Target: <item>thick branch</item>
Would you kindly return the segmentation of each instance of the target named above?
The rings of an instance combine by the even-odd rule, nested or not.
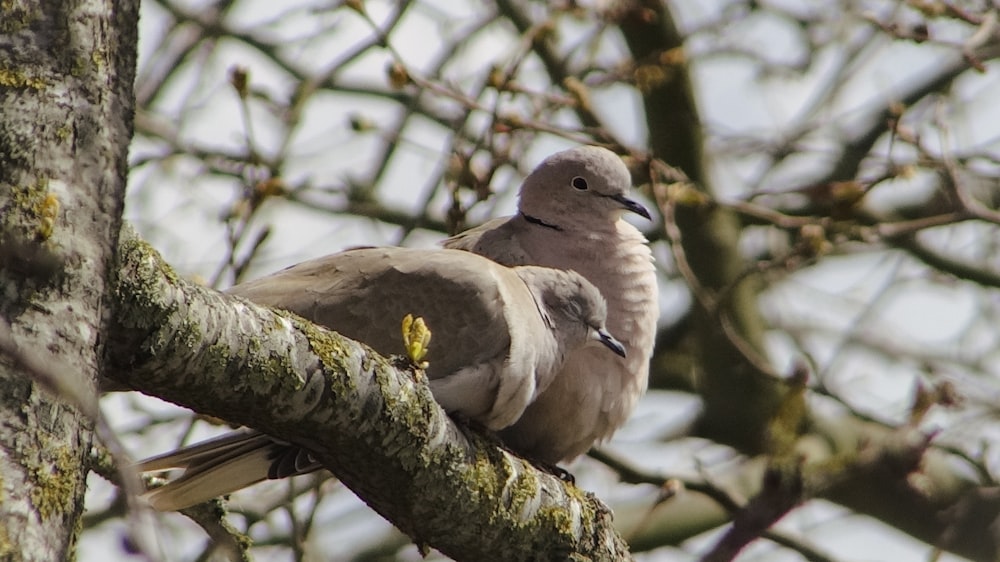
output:
[[[627,547],[613,529],[610,513],[596,498],[533,468],[530,464],[457,427],[433,400],[428,387],[363,346],[289,314],[271,311],[178,279],[151,249],[132,234],[123,233],[120,249],[120,274],[113,331],[109,334],[107,375],[136,389],[233,422],[243,424],[308,448],[335,474],[371,506],[422,545],[426,543],[457,559],[560,559],[575,555],[596,560],[628,560]]]
[[[763,322],[756,307],[756,288],[752,283],[738,282],[745,266],[737,245],[741,231],[737,217],[729,210],[719,206],[678,205],[673,215],[681,238],[672,240],[683,254],[694,278],[686,281],[700,286],[709,296],[727,295],[711,308],[701,301],[694,311],[692,322],[693,349],[700,367],[697,383],[705,408],[695,432],[700,435],[725,443],[751,454],[760,452],[765,426],[779,404],[783,388],[772,380],[765,381],[744,350],[763,356]],[[634,0],[625,4],[619,18],[622,33],[636,62],[655,78],[640,83],[652,152],[658,158],[679,169],[696,185],[710,192],[703,162],[701,124],[684,58],[663,56],[683,49],[683,39],[666,5],[652,0]],[[721,319],[729,326],[728,330],[719,329]]]

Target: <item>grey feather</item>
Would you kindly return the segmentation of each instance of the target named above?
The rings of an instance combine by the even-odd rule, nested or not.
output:
[[[267,277],[231,288],[229,293],[260,304],[288,310],[365,343],[382,355],[405,354],[400,325],[405,314],[423,317],[432,333],[427,372],[432,393],[445,410],[465,416],[497,431],[511,425],[551,382],[570,352],[591,345],[612,356],[624,347],[606,331],[606,305],[597,288],[575,272],[529,266],[509,268],[466,251],[392,248],[356,249],[299,264]],[[187,470],[178,480],[147,495],[157,509],[178,509],[227,493],[261,479],[317,469],[319,465],[293,447],[255,432],[244,432],[143,461],[141,471],[177,467]],[[276,469],[278,462],[293,469]]]
[[[444,241],[446,247],[477,253],[509,266],[531,264],[579,272],[599,289],[607,301],[608,328],[623,343],[627,353],[624,358],[588,347],[573,352],[547,389],[533,402],[515,424],[500,434],[508,445],[528,457],[552,463],[569,460],[587,451],[594,443],[608,438],[625,422],[646,388],[658,317],[658,289],[650,249],[642,233],[621,218],[629,212],[650,218],[649,212],[629,196],[632,181],[628,170],[619,157],[604,148],[583,146],[557,153],[544,160],[524,181],[519,192],[519,215],[496,219]]]

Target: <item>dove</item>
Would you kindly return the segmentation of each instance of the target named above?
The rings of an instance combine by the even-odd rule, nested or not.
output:
[[[607,300],[607,328],[619,338],[628,352],[623,356],[597,353],[593,348],[581,348],[571,353],[551,384],[538,397],[515,424],[499,433],[506,446],[530,459],[549,464],[572,461],[596,443],[606,440],[626,421],[646,388],[659,311],[657,282],[651,251],[643,234],[622,218],[628,212],[652,219],[647,209],[628,196],[632,185],[630,173],[618,155],[601,147],[581,146],[553,154],[541,162],[521,183],[517,215],[495,219],[444,241],[443,246],[479,254],[507,266],[535,265],[576,271],[593,283]]]
[[[264,305],[289,311],[366,344],[382,355],[407,354],[400,326],[407,313],[422,318],[432,333],[426,372],[433,398],[448,412],[476,422],[492,430],[500,430],[516,422],[528,405],[548,386],[570,352],[592,345],[611,355],[625,354],[624,346],[606,330],[606,300],[592,284],[575,272],[531,266],[509,268],[469,252],[448,249],[360,248],[300,263],[270,276],[233,287],[227,293]],[[154,508],[163,511],[182,509],[264,480],[309,472],[322,468],[305,450],[252,430],[243,430],[143,461],[137,466],[142,473],[182,467],[186,471],[174,481],[148,492],[145,497]]]

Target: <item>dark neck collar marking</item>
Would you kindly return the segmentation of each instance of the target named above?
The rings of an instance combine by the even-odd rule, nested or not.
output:
[[[521,211],[521,216],[530,223],[558,231],[563,231],[562,227],[554,224],[547,223],[540,219],[529,215]]]

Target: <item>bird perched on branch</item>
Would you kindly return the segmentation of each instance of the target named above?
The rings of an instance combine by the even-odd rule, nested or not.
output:
[[[227,292],[262,305],[288,310],[366,344],[382,355],[420,353],[428,340],[405,341],[399,326],[407,315],[418,316],[435,335],[428,351],[426,372],[433,395],[443,408],[497,431],[511,425],[552,381],[568,355],[591,344],[610,356],[625,355],[625,348],[605,328],[607,305],[594,285],[575,272],[531,266],[509,268],[477,255],[455,250],[425,250],[398,248],[362,248],[304,262],[267,277],[233,287]],[[138,467],[142,472],[179,468],[186,469],[181,477],[146,494],[151,504],[159,510],[181,509],[266,479],[304,473],[321,468],[305,450],[254,431],[241,431],[141,462]]]
[[[592,348],[582,348],[572,353],[552,382],[527,409],[519,420],[500,434],[506,445],[532,459],[552,464],[573,459],[586,451],[596,442],[609,438],[627,419],[646,388],[659,311],[657,280],[647,239],[622,217],[628,212],[650,219],[649,211],[628,196],[632,185],[630,172],[619,157],[607,149],[591,146],[582,146],[556,153],[545,159],[524,180],[519,191],[518,215],[496,219],[444,241],[445,247],[477,253],[507,266],[534,265],[576,271],[593,283],[607,300],[609,330],[625,345],[627,356],[606,355]]]

